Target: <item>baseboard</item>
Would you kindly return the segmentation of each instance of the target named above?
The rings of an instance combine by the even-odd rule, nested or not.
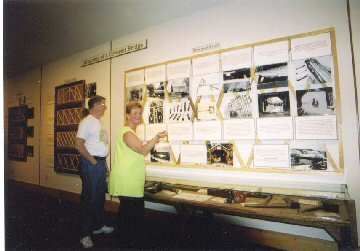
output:
[[[295,235],[281,233],[268,230],[264,230],[251,228],[228,224],[223,225],[224,230],[232,232],[250,241],[260,245],[267,246],[283,250],[300,251],[306,250],[307,251],[339,251],[338,246],[336,242]],[[71,202],[80,203],[80,195],[72,192],[65,191],[28,183],[21,182],[12,180],[8,180],[8,182],[26,189],[36,192],[43,193],[62,200],[73,201]],[[118,202],[111,201],[107,200],[105,204],[105,211],[112,213],[117,213],[118,206]],[[177,217],[172,214],[164,212],[161,212],[150,209],[146,209],[147,215],[152,215],[157,217],[161,217],[161,215],[167,215],[167,217]]]

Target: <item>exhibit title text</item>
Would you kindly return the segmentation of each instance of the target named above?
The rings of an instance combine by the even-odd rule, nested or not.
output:
[[[193,54],[200,53],[213,50],[220,48],[220,43],[218,42],[210,42],[210,43],[203,45],[202,45],[192,48],[192,52]]]
[[[147,47],[147,39],[144,39],[146,40],[134,43],[133,43],[114,49],[111,51],[102,53],[102,54],[90,57],[85,59],[82,64],[81,67],[83,67],[97,63],[116,57],[120,56],[134,52],[148,48]]]

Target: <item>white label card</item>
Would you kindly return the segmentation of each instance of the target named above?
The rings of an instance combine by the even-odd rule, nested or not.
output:
[[[144,70],[140,70],[138,71],[134,71],[126,73],[126,86],[128,87],[133,86],[140,85],[144,84]]]
[[[262,167],[283,168],[288,168],[289,166],[289,146],[287,145],[255,145],[254,148],[254,167]]]
[[[237,69],[249,67],[251,66],[251,52],[252,52],[251,48],[247,48],[243,49],[229,52],[226,52],[221,54],[222,68],[223,71],[227,71]]]
[[[197,140],[221,140],[221,122],[219,121],[196,121],[198,122],[194,122],[194,139]]]
[[[254,119],[233,119],[231,120],[225,120],[223,121],[224,131],[224,138],[225,140],[246,139],[254,139],[255,137],[255,126]]]
[[[285,41],[257,46],[254,47],[254,61],[256,66],[261,65],[265,65],[283,62],[287,62],[288,60],[288,42],[287,40]]]
[[[259,139],[292,139],[293,137],[293,129],[292,122],[293,122],[291,117],[282,117],[280,118],[261,118],[257,119],[257,135]]]
[[[181,163],[194,164],[207,164],[207,149],[205,144],[203,145],[181,145]]]
[[[164,81],[166,80],[166,74],[165,65],[159,65],[159,66],[148,68],[145,69],[145,82],[148,83],[152,83]]]
[[[296,117],[296,139],[337,139],[337,135],[336,116],[332,115],[333,116],[318,116]]]
[[[169,123],[168,126],[168,135],[169,141],[173,141],[180,140],[180,141],[185,140],[192,140],[193,136],[193,129],[191,121],[186,123]]]
[[[170,64],[167,65],[167,79],[173,79],[190,77],[191,63],[190,59],[185,61],[182,61]]]
[[[292,60],[307,58],[314,57],[330,55],[332,54],[331,49],[331,44],[330,33],[324,33],[314,36],[313,36],[301,38],[291,40],[291,46]]]
[[[207,74],[211,73],[215,73],[219,72],[220,68],[219,54],[215,54],[217,55],[205,56],[207,57],[201,57],[193,59],[193,74],[194,76]]]

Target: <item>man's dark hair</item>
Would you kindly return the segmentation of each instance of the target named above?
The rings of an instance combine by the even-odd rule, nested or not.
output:
[[[91,110],[95,105],[95,104],[105,101],[105,98],[99,95],[97,95],[93,97],[88,100],[88,109]]]

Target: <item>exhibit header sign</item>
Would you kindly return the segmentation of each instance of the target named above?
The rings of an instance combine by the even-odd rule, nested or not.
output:
[[[135,52],[141,50],[146,49],[148,44],[147,43],[147,39],[144,40],[133,43],[132,43],[120,47],[104,53],[84,59],[82,64],[81,67],[83,67],[97,63],[116,57]]]

